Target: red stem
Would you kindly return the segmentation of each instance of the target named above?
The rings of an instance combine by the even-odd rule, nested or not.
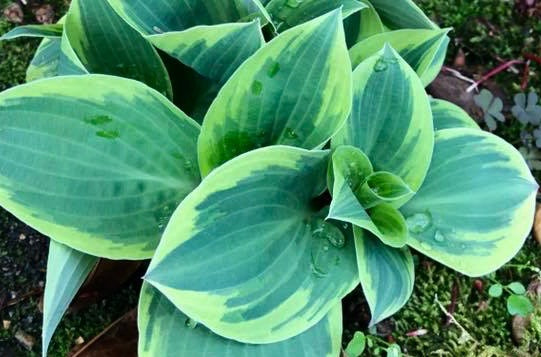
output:
[[[537,62],[539,64],[541,64],[541,57],[539,56],[537,56],[531,53],[526,53],[523,55],[526,59]]]
[[[482,83],[499,73],[516,64],[523,64],[524,62],[520,60],[512,60],[504,63],[498,66],[490,71],[484,75],[480,79],[470,86],[467,90],[469,92],[476,88]]]

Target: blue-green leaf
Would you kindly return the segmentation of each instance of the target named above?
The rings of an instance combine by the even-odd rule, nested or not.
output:
[[[413,259],[407,247],[397,249],[384,244],[369,232],[356,228],[354,230],[358,265],[361,284],[372,314],[370,325],[372,326],[397,312],[408,300],[413,290],[414,280],[414,270]]]
[[[460,107],[450,102],[439,99],[431,99],[431,106],[434,123],[434,129],[438,130],[464,127],[462,128],[480,129],[477,123]]]
[[[496,270],[514,256],[520,248],[530,231],[535,209],[537,185],[520,153],[509,144],[494,135],[475,129],[457,128],[437,131],[434,154],[429,172],[423,185],[413,199],[401,209],[405,216],[419,223],[410,227],[410,237],[408,244],[430,257],[458,271],[471,276],[480,276]]]
[[[218,336],[202,325],[190,319],[173,305],[164,295],[147,283],[143,283],[139,304],[138,314],[139,340],[138,357],[175,356],[228,357],[249,356],[272,357],[308,357],[319,356],[336,357],[340,353],[342,328],[342,310],[339,302],[324,318],[313,327],[301,334],[281,342],[261,345],[244,344]]]
[[[15,39],[20,37],[57,38],[61,37],[63,30],[63,24],[58,23],[56,24],[32,25],[19,26],[6,33],[0,37],[0,41],[5,40]]]
[[[242,64],[222,88],[206,115],[198,143],[199,165],[203,176],[233,157],[259,147],[278,144],[314,149],[324,144],[341,126],[349,113],[351,105],[351,71],[345,43],[340,10],[335,11],[282,33]]]
[[[325,190],[328,151],[311,151],[287,146],[271,146],[249,152],[232,160],[213,171],[180,205],[169,222],[145,278],[171,300],[185,314],[222,336],[246,343],[273,343],[293,337],[307,330],[319,321],[349,292],[358,284],[355,254],[351,230],[323,220],[312,201]]]
[[[48,347],[53,334],[63,315],[82,284],[98,261],[97,257],[91,256],[72,249],[64,245],[51,240],[50,242],[47,266],[47,272],[44,296],[43,317],[42,350],[42,356],[46,357]]]

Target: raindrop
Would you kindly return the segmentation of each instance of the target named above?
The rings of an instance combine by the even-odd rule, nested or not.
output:
[[[285,5],[288,7],[293,8],[297,8],[302,2],[302,0],[287,0]]]
[[[379,58],[374,66],[374,70],[377,72],[380,72],[385,71],[388,67],[388,65],[385,59],[381,58],[380,59]]]
[[[187,318],[185,322],[185,326],[191,329],[194,329],[197,325],[198,324],[195,320],[188,318]]]
[[[115,139],[119,137],[120,135],[120,133],[116,130],[101,130],[96,132],[96,136],[101,137],[107,139]]]
[[[435,241],[440,243],[445,241],[445,236],[441,231],[437,230],[435,233],[434,238]]]
[[[339,249],[345,246],[345,238],[340,229],[332,224],[328,223],[321,219],[317,219],[312,225],[312,237],[311,258],[312,272],[318,277],[323,277],[327,275],[333,266],[338,265],[340,260],[339,253]]]
[[[262,91],[263,87],[263,85],[260,81],[254,80],[252,84],[251,89],[252,94],[256,95],[260,95]]]
[[[186,160],[184,163],[184,168],[188,170],[192,168],[193,166],[193,164],[191,160]]]
[[[276,76],[276,75],[280,70],[280,65],[278,62],[274,62],[269,68],[267,73],[268,77],[272,78]]]
[[[297,133],[291,128],[287,127],[285,133],[286,138],[291,139],[297,139],[298,137]]]
[[[417,213],[410,216],[406,218],[407,225],[410,232],[419,234],[424,232],[431,226],[432,222],[432,218],[429,212],[424,213]]]
[[[160,34],[165,32],[157,26],[153,26],[153,31]]]

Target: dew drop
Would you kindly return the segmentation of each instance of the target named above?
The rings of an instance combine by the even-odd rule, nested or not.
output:
[[[441,231],[437,230],[435,233],[434,238],[435,241],[440,243],[445,241],[445,236]]]
[[[268,77],[272,78],[275,77],[280,70],[280,65],[278,62],[274,62],[269,68],[267,72]]]
[[[260,81],[254,80],[252,84],[251,89],[252,94],[256,95],[260,95],[262,91],[263,87],[263,85]]]
[[[153,26],[153,31],[159,34],[164,33],[164,31],[157,26]]]
[[[410,232],[415,233],[420,233],[424,232],[431,226],[432,222],[432,216],[427,212],[425,213],[417,213],[410,216],[406,218],[407,225]]]
[[[193,164],[191,160],[186,160],[184,163],[184,168],[188,170],[192,168],[193,166]]]
[[[325,277],[330,271],[332,267],[338,265],[340,261],[339,253],[339,249],[345,246],[345,238],[340,229],[332,224],[328,223],[321,219],[317,219],[311,224],[312,232],[311,260],[312,272],[318,277]]]
[[[379,58],[374,66],[374,69],[376,72],[380,72],[385,71],[388,67],[388,65],[385,59],[381,58],[380,59]]]
[[[291,128],[287,127],[285,133],[286,138],[291,139],[297,139],[298,137],[297,133]]]
[[[197,322],[195,320],[188,318],[187,318],[185,322],[185,326],[191,329],[193,329],[197,326]]]
[[[96,132],[96,136],[107,139],[115,139],[119,137],[120,135],[120,133],[116,130],[101,130]]]

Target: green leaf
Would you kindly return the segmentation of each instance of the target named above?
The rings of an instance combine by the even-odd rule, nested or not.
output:
[[[170,80],[164,65],[153,46],[119,17],[108,4],[107,0],[73,0],[66,18],[65,27],[65,33],[70,45],[86,70],[91,73],[108,74],[137,80],[145,83],[168,97],[172,98],[172,90]]]
[[[298,335],[317,323],[333,307],[358,284],[352,234],[322,219],[312,201],[325,190],[328,151],[313,151],[283,146],[272,146],[249,152],[230,161],[214,171],[179,205],[165,231],[145,278],[187,315],[221,336],[248,343],[273,343]]]
[[[502,112],[503,108],[503,101],[499,98],[494,96],[489,90],[483,89],[479,95],[474,96],[474,100],[477,106],[478,106],[483,110],[485,123],[486,123],[490,131],[494,131],[497,127],[497,121],[503,122],[505,121],[505,117]]]
[[[321,16],[333,10],[341,7],[342,13],[342,17],[346,18],[353,14],[358,12],[367,6],[358,0],[271,0],[266,6],[267,11],[276,24],[277,30],[281,32],[298,25],[302,24],[319,16]]]
[[[196,163],[196,142],[200,127],[158,93],[140,82],[103,75],[59,77],[38,81],[10,89],[0,94],[0,179],[0,205],[29,225],[61,243],[88,254],[116,259],[143,259],[151,256],[159,240],[163,227],[178,204],[200,181]]]
[[[366,337],[363,332],[357,331],[356,331],[352,339],[348,344],[345,350],[346,357],[359,357],[364,351],[366,347]]]
[[[332,141],[333,146],[350,145],[360,148],[370,159],[375,171],[388,171],[402,178],[413,191],[417,190],[423,181],[429,166],[432,154],[434,137],[431,111],[429,101],[422,84],[415,73],[395,50],[386,45],[382,51],[361,63],[353,73],[353,105],[351,114],[346,123]]]
[[[58,73],[58,66],[61,53],[61,38],[44,38],[41,42],[36,51],[26,71],[26,81],[29,82],[39,79],[56,76]]]
[[[357,261],[362,288],[370,308],[372,316],[370,326],[374,325],[397,312],[405,305],[412,293],[414,281],[414,268],[412,256],[408,248],[396,249],[384,244],[369,232],[354,228]]]
[[[67,31],[64,31],[61,38],[60,47],[60,52],[58,62],[57,71],[56,75],[81,75],[89,73],[75,52],[68,38]]]
[[[366,7],[359,12],[353,14],[344,20],[344,25],[346,37],[346,41],[349,48],[359,42],[372,36],[386,31],[386,30],[377,12],[371,3],[367,0],[361,0]]]
[[[199,163],[202,176],[207,175],[210,171],[233,157],[258,147],[279,144],[312,149],[322,146],[340,127],[348,115],[351,105],[351,74],[339,9],[328,14],[284,32],[243,63],[223,87],[212,104],[204,120],[201,135],[198,142]]]
[[[387,357],[398,357],[402,356],[402,354],[400,346],[396,344],[392,344],[387,348],[386,353],[387,351]]]
[[[46,282],[44,294],[43,317],[42,352],[42,356],[46,357],[49,344],[54,332],[66,310],[79,289],[91,271],[98,261],[97,257],[91,256],[72,249],[64,245],[51,240],[49,248]]]
[[[498,283],[499,284],[495,284],[490,287],[488,292],[489,296],[496,298],[500,297],[503,293],[503,287],[502,285]]]
[[[506,286],[514,293],[520,295],[522,295],[526,293],[526,289],[525,289],[524,285],[519,282],[513,282]]]
[[[259,18],[263,26],[268,22],[268,15],[259,0],[188,0],[182,1],[160,0],[153,0],[152,5],[148,5],[148,0],[108,0],[111,7],[128,23],[135,29],[145,35],[156,34],[174,31],[182,31],[200,25],[214,25],[235,22],[244,22]]]
[[[264,44],[264,40],[260,30],[259,21],[254,21],[250,23],[238,23],[209,26],[202,26],[194,27],[184,31],[166,33],[148,36],[146,37],[153,45],[194,69],[200,74],[223,84],[240,65]]]
[[[376,9],[385,24],[392,29],[410,28],[417,29],[438,29],[437,25],[432,22],[414,2],[413,0],[370,0],[370,1]]]
[[[417,73],[425,86],[432,82],[439,72],[443,64],[449,40],[447,35],[449,29],[426,30],[414,29],[406,29],[376,34],[358,43],[350,49],[350,55],[353,67],[354,68],[359,64],[376,53],[387,43],[391,45]]]
[[[347,146],[341,146],[334,151],[332,165],[328,172],[333,172],[327,182],[333,182],[332,193],[333,197],[327,218],[351,223],[357,226],[368,230],[381,239],[384,243],[394,247],[402,247],[406,242],[408,235],[406,222],[400,212],[395,208],[387,204],[380,204],[374,207],[367,212],[354,191],[361,188],[366,178],[370,175],[372,168],[368,159],[359,149]]]
[[[360,202],[364,208],[371,208],[381,203],[392,203],[401,200],[406,200],[412,197],[414,193],[401,178],[389,172],[379,171],[369,175],[357,194]]]
[[[0,41],[4,40],[8,40],[15,39],[21,37],[36,37],[57,38],[61,37],[63,30],[63,25],[59,23],[57,24],[31,25],[18,26],[13,29],[0,37]]]
[[[463,128],[480,129],[477,123],[460,107],[450,102],[439,99],[431,99],[431,105],[434,124],[434,129],[439,130],[453,128]]]
[[[514,316],[517,315],[524,317],[528,316],[530,314],[534,311],[534,307],[532,303],[527,296],[519,295],[510,295],[507,300],[507,309],[509,313]]]
[[[476,129],[458,128],[437,131],[435,148],[431,166],[425,182],[414,198],[401,209],[405,217],[425,217],[424,223],[410,230],[409,244],[424,254],[469,276],[480,276],[494,271],[514,256],[521,246],[529,233],[533,220],[537,185],[521,155],[512,146],[496,136]]]
[[[143,283],[138,312],[139,342],[139,357],[169,356],[234,357],[240,356],[282,357],[302,357],[323,356],[334,357],[339,354],[341,345],[342,323],[342,311],[340,302],[319,322],[313,327],[299,335],[281,342],[262,345],[244,344],[218,336],[202,325],[190,319],[174,306],[164,295],[147,283]]]

